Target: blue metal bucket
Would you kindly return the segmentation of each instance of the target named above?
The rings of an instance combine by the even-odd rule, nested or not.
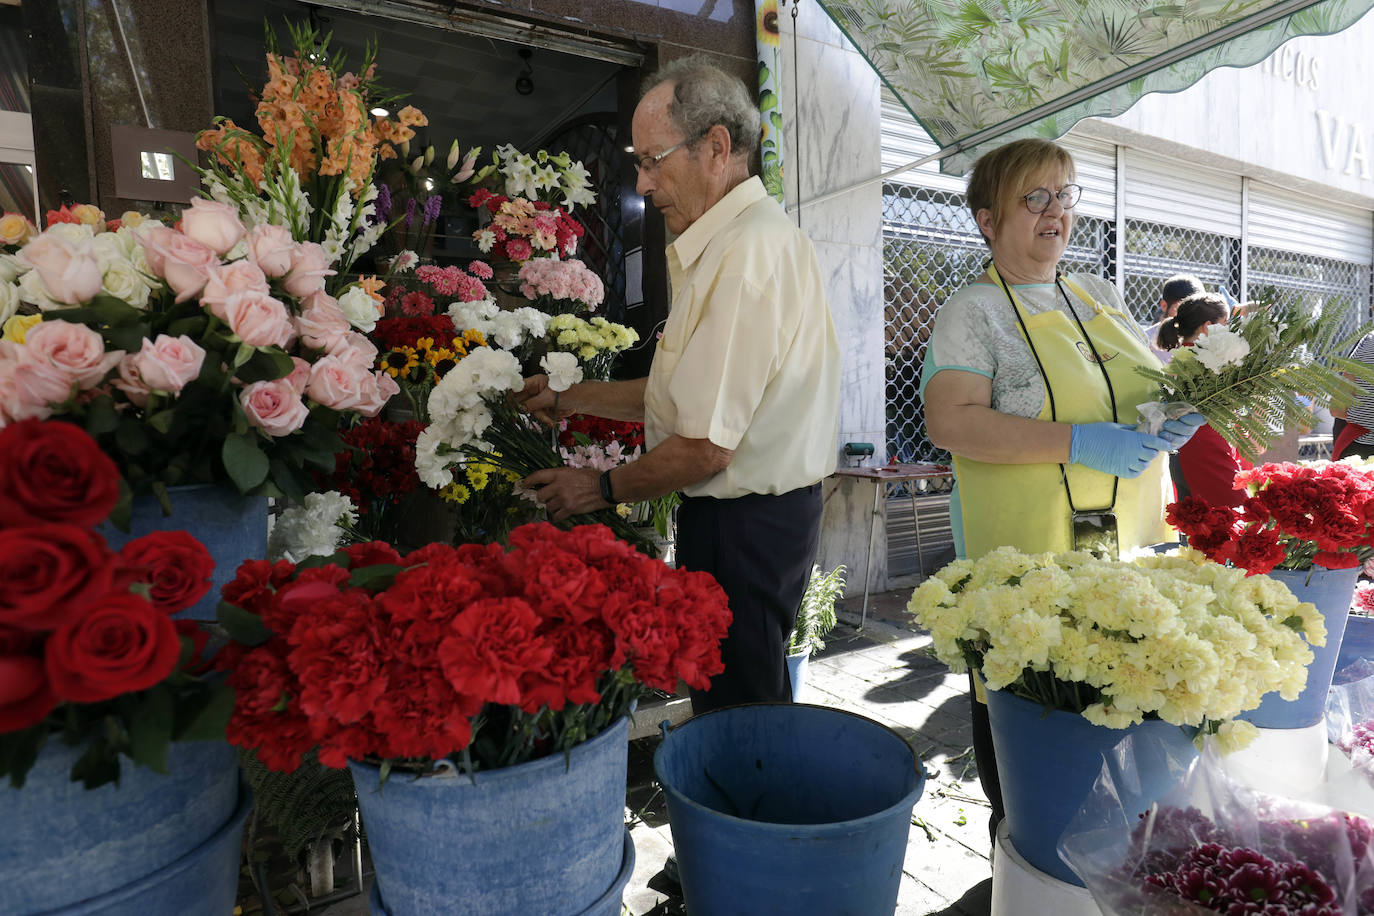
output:
[[[619,892],[614,887],[624,866],[624,807],[627,775],[628,719],[621,719],[596,737],[570,751],[511,767],[465,775],[415,775],[394,771],[379,791],[379,768],[350,760],[363,823],[376,872],[373,912],[376,916],[450,916],[456,909],[470,916],[578,916],[613,891],[615,912],[619,911]]]
[[[1357,662],[1363,660],[1374,661],[1374,617],[1351,614],[1348,618],[1345,632],[1342,639],[1335,669],[1337,674]]]
[[[163,516],[160,505],[152,496],[140,496],[133,501],[129,533],[121,532],[105,521],[98,529],[114,551],[130,541],[155,531],[184,530],[196,537],[207,547],[215,561],[212,588],[198,603],[176,615],[180,618],[215,621],[222,587],[234,578],[239,564],[248,559],[261,559],[267,555],[268,511],[266,496],[242,496],[229,485],[204,484],[168,488],[173,512],[171,516]]]
[[[912,810],[924,787],[925,774],[907,741],[887,727],[852,712],[812,705],[774,704],[729,707],[698,716],[667,732],[654,757],[654,771],[666,794],[674,847],[687,909],[705,916],[728,913],[769,914],[891,914],[895,911]]]
[[[1056,853],[1060,836],[1091,793],[1106,756],[1129,734],[1152,733],[1157,740],[1136,746],[1158,750],[1152,757],[1143,752],[1138,761],[1142,782],[1139,792],[1146,800],[1156,800],[1166,794],[1184,774],[1169,762],[1196,758],[1189,731],[1162,721],[1147,721],[1125,729],[1113,729],[1091,723],[1080,714],[1051,710],[1001,690],[987,691],[988,714],[1010,838],[1018,853],[1032,866],[1056,879],[1080,886],[1085,884]]]
[[[1327,633],[1325,647],[1312,647],[1315,659],[1308,667],[1306,686],[1296,700],[1286,701],[1276,692],[1266,693],[1259,706],[1238,716],[1259,727],[1285,729],[1309,727],[1320,722],[1325,712],[1327,697],[1337,665],[1352,600],[1360,569],[1329,570],[1319,567],[1311,570],[1273,570],[1269,576],[1284,583],[1299,600],[1313,603],[1324,617]]]
[[[251,796],[241,793],[235,751],[225,742],[177,742],[170,745],[167,776],[122,760],[120,785],[108,784],[92,790],[70,781],[69,772],[80,751],[50,739],[21,790],[0,784],[0,914],[11,916],[69,911],[70,906],[96,906],[71,912],[107,912],[97,906],[113,905],[111,898],[167,870],[226,830]],[[134,894],[136,916],[217,911],[201,907],[157,909]],[[235,835],[233,860],[227,864],[228,878],[236,887],[238,846]]]

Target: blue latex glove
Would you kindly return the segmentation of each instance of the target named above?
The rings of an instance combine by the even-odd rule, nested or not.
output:
[[[1207,421],[1200,413],[1190,413],[1178,418],[1166,420],[1158,436],[1168,442],[1170,450],[1177,450],[1189,441],[1193,435]]]
[[[1165,439],[1136,431],[1133,427],[1123,424],[1101,422],[1072,425],[1070,462],[1122,478],[1137,478],[1158,454],[1169,450],[1169,443]]]

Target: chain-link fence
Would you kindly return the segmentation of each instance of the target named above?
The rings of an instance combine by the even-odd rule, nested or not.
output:
[[[1339,309],[1344,310],[1343,331],[1347,334],[1354,332],[1369,316],[1370,266],[1356,263],[1269,248],[1251,247],[1248,253],[1248,265],[1246,298],[1288,307],[1298,307],[1311,312]]]
[[[1234,293],[1240,286],[1240,240],[1223,235],[1135,220],[1127,220],[1122,249],[1124,257],[1124,299],[1132,315],[1142,324],[1150,325],[1162,319],[1159,309],[1162,285],[1168,278],[1177,274],[1190,274],[1201,280],[1208,289],[1226,288]]]

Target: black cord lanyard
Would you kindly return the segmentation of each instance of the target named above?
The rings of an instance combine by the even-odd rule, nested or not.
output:
[[[1064,290],[1060,275],[1056,273],[1055,284],[1091,351],[1106,384],[1111,405],[1113,422],[1119,422],[1118,411],[1113,386],[1109,375],[1094,343]],[[1053,390],[1039,355],[1011,292],[1001,274],[997,271],[997,277],[1006,295],[1041,375],[1051,410],[1051,420],[1058,422]],[[1071,513],[1079,512],[1074,502],[1066,471],[1065,465],[1060,462],[1061,480],[1065,489]],[[1104,510],[1114,511],[1120,478],[1113,475],[1113,489],[1111,503]]]

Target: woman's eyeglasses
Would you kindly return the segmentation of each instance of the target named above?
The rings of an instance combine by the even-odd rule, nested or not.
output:
[[[1057,199],[1064,210],[1071,210],[1080,199],[1082,191],[1081,185],[1073,184],[1068,184],[1055,194],[1045,187],[1038,188],[1025,195],[1023,199],[1028,210],[1033,214],[1041,214],[1048,208],[1052,199]]]

